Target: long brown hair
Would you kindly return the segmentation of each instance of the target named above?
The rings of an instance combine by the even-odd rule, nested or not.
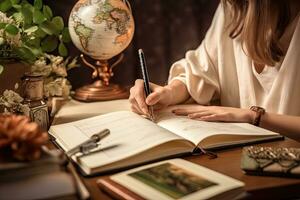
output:
[[[249,57],[253,59],[256,64],[263,64],[271,66],[275,65],[276,62],[279,62],[285,53],[279,43],[279,41],[290,21],[290,7],[288,2],[284,0],[222,0],[225,9],[230,9],[231,14],[231,23],[229,24],[230,32],[229,36],[232,38],[240,38],[242,42],[244,50]]]

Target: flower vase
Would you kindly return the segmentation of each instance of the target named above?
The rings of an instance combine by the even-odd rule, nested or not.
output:
[[[27,104],[30,110],[29,111],[29,116],[31,120],[35,122],[39,125],[42,130],[47,131],[49,127],[49,120],[48,107],[44,99],[44,90],[43,77],[41,76],[29,74],[25,74],[23,78],[23,81],[22,86],[23,92],[24,104]]]

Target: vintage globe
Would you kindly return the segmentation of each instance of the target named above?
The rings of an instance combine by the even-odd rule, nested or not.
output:
[[[130,43],[133,37],[134,31],[134,22],[131,11],[126,4],[125,1],[119,0],[79,0],[75,5],[71,12],[69,19],[69,30],[71,38],[76,47],[85,54],[97,60],[107,60],[121,53]]]

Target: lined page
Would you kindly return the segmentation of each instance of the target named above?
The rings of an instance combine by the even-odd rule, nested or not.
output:
[[[279,135],[271,131],[254,126],[247,123],[236,123],[214,122],[209,122],[194,120],[184,116],[177,116],[171,112],[174,108],[186,107],[186,105],[177,106],[168,108],[156,114],[158,120],[157,124],[162,127],[190,141],[197,145],[204,139],[210,136],[219,134],[232,135],[255,135],[264,136]]]
[[[110,135],[103,140],[100,145],[101,151],[80,158],[88,167],[97,167],[134,155],[153,147],[166,142],[182,138],[158,126],[152,122],[136,114],[129,111],[122,111],[120,112],[115,112],[91,118],[65,124],[57,125],[50,128],[49,133],[54,136],[65,151],[67,151],[77,145],[84,141],[92,135],[106,128],[110,129]]]

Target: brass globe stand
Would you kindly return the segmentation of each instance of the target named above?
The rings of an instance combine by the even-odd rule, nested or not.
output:
[[[87,102],[101,101],[119,99],[128,98],[129,94],[127,90],[116,84],[110,84],[110,80],[113,75],[113,68],[123,60],[124,55],[122,53],[119,57],[113,64],[109,64],[108,60],[97,60],[94,65],[90,63],[85,59],[82,53],[80,56],[82,60],[86,65],[94,70],[92,74],[92,78],[97,80],[94,83],[80,88],[76,90],[73,97],[77,100]]]

